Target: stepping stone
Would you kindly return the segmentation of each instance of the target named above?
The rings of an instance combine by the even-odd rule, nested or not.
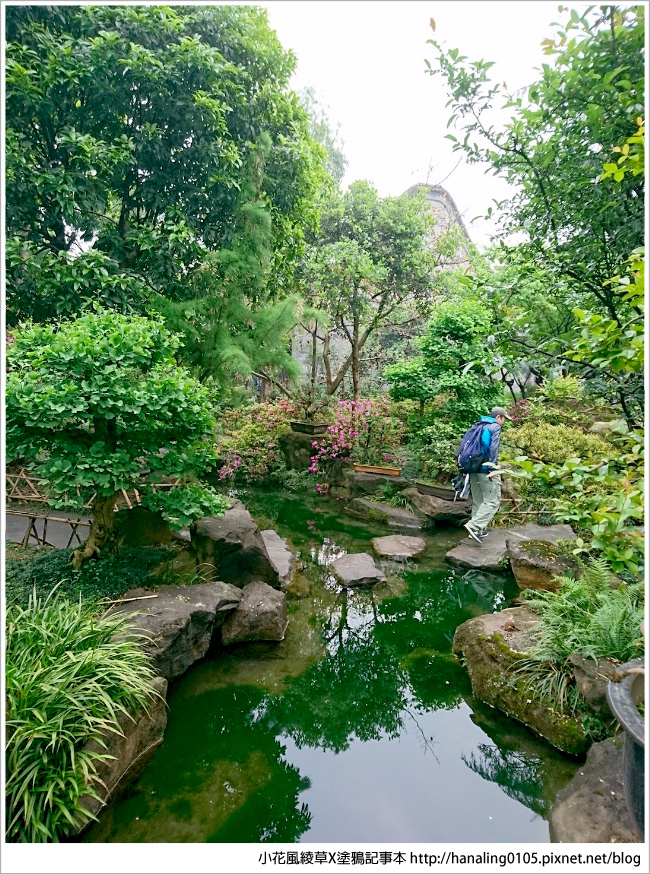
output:
[[[530,523],[525,525],[509,528],[490,528],[487,536],[480,545],[468,536],[446,554],[446,560],[455,565],[472,568],[490,570],[503,570],[508,554],[507,542],[536,540],[553,543],[560,539],[574,539],[575,535],[570,525],[560,524],[545,526]]]
[[[391,535],[383,537],[375,538],[372,541],[373,550],[381,557],[396,560],[405,560],[419,556],[426,550],[427,545],[424,539],[418,537],[414,537],[403,535]]]
[[[344,507],[344,512],[349,515],[366,520],[382,524],[399,531],[420,531],[426,525],[416,514],[404,508],[394,507],[364,498],[356,498]]]
[[[334,561],[330,566],[331,571],[342,585],[347,588],[370,586],[385,581],[386,577],[376,566],[372,556],[366,553],[347,554]]]
[[[286,540],[281,537],[274,529],[260,531],[267,550],[270,561],[278,575],[283,588],[285,588],[291,581],[293,576],[295,563],[295,555],[289,550]]]

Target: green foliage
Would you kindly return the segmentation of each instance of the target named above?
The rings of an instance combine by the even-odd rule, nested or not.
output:
[[[537,396],[541,399],[552,402],[563,402],[569,399],[581,399],[584,395],[585,391],[584,380],[578,377],[571,375],[560,375],[553,378],[547,379],[539,390]]]
[[[603,380],[609,390],[614,392],[620,402],[629,425],[633,427],[642,425],[645,398],[644,385],[644,346],[645,342],[644,313],[645,276],[644,249],[640,248],[634,251],[627,260],[627,271],[610,279],[606,284],[616,289],[621,302],[626,308],[623,319],[614,319],[578,308],[574,309],[581,331],[566,354],[570,359],[585,364]]]
[[[520,480],[552,500],[552,515],[555,520],[570,523],[578,533],[573,553],[600,556],[617,572],[625,570],[637,575],[642,573],[644,561],[644,537],[639,527],[644,521],[644,441],[642,432],[634,431],[618,436],[618,457],[592,463],[576,458],[567,458],[561,466],[532,461],[524,456],[511,460],[512,474],[525,479]]]
[[[340,185],[347,169],[348,162],[343,151],[344,142],[340,140],[340,123],[333,129],[325,108],[321,103],[312,87],[306,87],[301,91],[300,96],[301,103],[308,113],[310,118],[310,133],[313,140],[323,147],[326,153],[326,167],[335,182]]]
[[[118,719],[121,714],[132,714],[152,700],[151,681],[154,675],[139,639],[125,627],[129,617],[97,616],[90,607],[72,604],[58,595],[41,600],[34,594],[27,607],[10,606],[7,612],[6,654],[6,745],[7,839],[13,842],[37,842],[56,841],[93,817],[79,802],[84,794],[97,798],[97,764],[107,755],[83,749],[90,739],[102,743],[106,731],[119,728]]]
[[[15,236],[6,241],[7,297],[7,324],[12,327],[17,324],[18,317],[32,319],[37,322],[48,322],[59,316],[71,315],[97,304],[125,313],[142,311],[150,293],[143,279],[120,271],[118,263],[106,254],[92,249],[79,253],[71,254],[66,251],[53,252],[46,248],[38,249],[34,242]]]
[[[323,151],[310,137],[308,115],[288,86],[296,57],[282,48],[261,7],[219,6],[98,6],[11,8],[7,16],[6,94],[7,226],[10,243],[7,276],[8,323],[12,326],[27,317],[40,321],[77,311],[93,299],[120,310],[141,309],[147,298],[173,320],[171,302],[185,303],[173,326],[187,318],[185,360],[220,378],[225,368],[231,376],[263,364],[264,352],[251,361],[250,348],[266,349],[267,357],[277,354],[263,328],[248,330],[270,293],[279,299],[288,292],[294,264],[304,248],[304,229],[316,222],[316,196],[327,177]]]
[[[90,488],[109,501],[121,490],[136,487],[145,494],[165,474],[188,479],[214,465],[212,438],[214,423],[207,393],[174,359],[180,342],[157,321],[98,310],[52,326],[27,325],[17,332],[7,354],[6,435],[8,456],[34,459],[34,471],[55,495],[68,494],[68,503],[77,489]],[[170,494],[149,499],[153,505],[161,505],[167,518],[187,522],[190,511],[198,516],[224,509],[216,493],[192,485],[184,496],[181,485]],[[148,481],[140,474],[148,466]]]
[[[70,560],[73,549],[61,549],[31,552],[25,557],[15,555],[15,550],[8,548],[5,563],[5,592],[7,604],[26,607],[33,592],[40,598],[46,596],[55,585],[58,593],[72,601],[82,599],[84,603],[93,603],[101,599],[116,599],[130,588],[141,587],[148,588],[158,584],[158,579],[151,574],[159,565],[174,554],[169,548],[148,548],[123,547],[117,556],[110,556],[99,562],[87,562],[78,569],[72,568]]]
[[[636,133],[637,119],[644,107],[644,8],[640,5],[621,9],[614,6],[588,8],[584,15],[571,14],[564,26],[560,25],[555,40],[546,40],[546,50],[555,62],[543,65],[539,79],[524,93],[509,94],[489,80],[490,61],[471,62],[456,49],[449,50],[434,40],[430,41],[436,51],[437,69],[429,64],[429,73],[442,75],[446,82],[453,112],[449,123],[461,133],[448,135],[455,148],[471,161],[484,162],[516,188],[501,214],[501,234],[504,239],[514,232],[526,238],[517,247],[525,260],[539,267],[594,304],[598,312],[617,320],[621,306],[617,294],[603,283],[630,252],[644,241],[644,176],[628,173],[618,184],[593,185],[603,174],[603,153]],[[499,103],[509,112],[510,119],[500,129],[488,121],[491,109]]]
[[[539,622],[531,630],[535,643],[526,658],[518,661],[515,666],[517,673],[525,678],[526,688],[543,701],[551,703],[562,712],[584,711],[587,705],[578,695],[573,676],[573,667],[566,659],[575,652],[587,659],[607,658],[622,662],[643,655],[644,644],[641,634],[641,624],[644,616],[642,584],[612,588],[613,575],[604,560],[594,560],[582,567],[583,575],[578,581],[567,575],[559,577],[560,586],[557,592],[527,590],[524,594],[525,603],[539,616]]]
[[[502,442],[504,446],[514,447],[530,458],[539,459],[547,463],[563,463],[568,459],[577,458],[588,462],[603,461],[618,454],[613,446],[596,435],[586,434],[578,428],[568,426],[545,423],[528,422],[520,427],[509,429],[503,433]]]
[[[423,195],[380,198],[369,182],[357,181],[344,193],[333,191],[323,200],[319,231],[309,237],[310,246],[300,272],[300,288],[306,303],[330,315],[330,327],[323,337],[329,367],[329,339],[334,332],[348,340],[351,352],[335,374],[327,375],[327,393],[334,394],[347,370],[352,368],[355,401],[361,400],[359,353],[373,334],[392,321],[396,312],[408,302],[411,309],[419,313],[427,311],[439,282],[437,268],[454,262],[459,237],[454,229],[436,229],[434,215],[427,205]]]
[[[172,529],[179,530],[188,526],[193,521],[205,516],[222,516],[228,507],[227,499],[212,487],[208,485],[195,482],[187,482],[181,487],[175,487],[171,489],[148,491],[142,496],[142,505],[154,511],[160,510],[163,516],[169,523]]]
[[[467,426],[502,399],[502,385],[473,365],[481,356],[491,328],[490,314],[480,301],[463,297],[438,303],[425,333],[417,342],[421,350],[421,356],[386,368],[384,375],[391,385],[391,396],[397,399],[409,399],[424,402],[439,396],[444,400],[439,413],[449,417],[453,422]]]
[[[463,425],[459,425],[441,417],[433,424],[420,428],[410,438],[407,451],[412,465],[415,460],[419,461],[419,470],[413,471],[415,475],[421,474],[436,479],[442,475],[457,472],[457,466],[453,454],[465,429]]]

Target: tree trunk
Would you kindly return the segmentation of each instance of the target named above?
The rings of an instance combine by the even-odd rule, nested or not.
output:
[[[353,325],[352,348],[352,370],[353,392],[353,398],[357,403],[361,398],[359,359],[359,319],[355,314]]]
[[[312,335],[311,373],[310,380],[310,385],[311,401],[313,402],[315,398],[316,392],[317,368],[317,325],[315,325]]]
[[[101,556],[115,554],[117,547],[117,533],[114,527],[114,506],[119,493],[114,493],[111,497],[96,496],[92,504],[93,515],[87,540],[73,552],[71,560],[74,567],[79,569],[84,562],[90,559],[97,559]]]

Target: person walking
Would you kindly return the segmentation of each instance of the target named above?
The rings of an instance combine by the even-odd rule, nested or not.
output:
[[[506,420],[512,420],[503,407],[494,407],[488,416],[481,416],[479,423],[485,423],[482,433],[482,441],[483,455],[487,460],[476,473],[470,473],[470,488],[473,504],[471,518],[464,526],[473,540],[481,544],[487,533],[487,527],[499,509],[501,498],[501,481],[499,475],[488,476],[498,465],[498,460],[501,429]]]

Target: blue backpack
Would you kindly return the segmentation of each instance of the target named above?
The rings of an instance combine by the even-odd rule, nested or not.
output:
[[[488,461],[482,440],[483,431],[486,425],[486,422],[477,422],[463,435],[456,451],[455,455],[459,469],[466,473],[475,473],[479,472],[482,466]]]

